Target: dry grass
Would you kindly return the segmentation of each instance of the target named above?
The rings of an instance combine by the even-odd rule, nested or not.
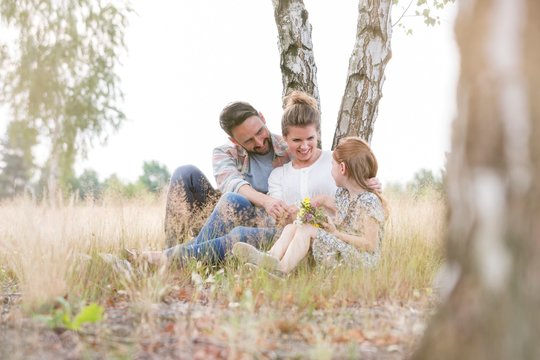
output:
[[[81,285],[100,278],[104,270],[94,267],[81,272],[81,264],[89,261],[99,252],[116,252],[125,247],[149,247],[158,248],[162,246],[163,238],[162,229],[163,207],[160,203],[134,200],[127,203],[117,202],[112,204],[107,201],[100,205],[87,204],[67,205],[57,208],[34,204],[29,199],[20,199],[0,205],[0,245],[1,263],[14,274],[24,295],[24,304],[33,305],[71,293]]]
[[[335,344],[345,343],[354,355],[362,336],[369,338],[369,327],[394,329],[389,325],[375,324],[382,316],[373,313],[380,304],[419,302],[431,303],[431,282],[442,261],[442,241],[445,219],[443,201],[436,197],[413,199],[405,195],[388,194],[387,199],[391,209],[391,218],[387,224],[381,263],[373,270],[351,272],[346,269],[324,270],[310,268],[306,262],[284,282],[274,281],[263,274],[249,275],[233,260],[229,260],[220,268],[211,268],[195,262],[184,269],[167,268],[155,269],[137,268],[136,276],[128,278],[117,273],[98,257],[101,252],[118,254],[123,248],[158,249],[164,246],[163,222],[165,205],[163,197],[157,200],[143,199],[125,201],[113,196],[99,204],[85,203],[66,205],[56,208],[35,204],[26,198],[0,204],[0,283],[3,293],[14,282],[18,288],[23,311],[20,316],[24,318],[38,311],[47,311],[57,296],[64,296],[74,303],[94,301],[112,309],[121,303],[136,315],[137,322],[129,336],[142,349],[147,349],[148,343],[157,334],[163,336],[197,330],[198,336],[211,334],[211,340],[204,349],[214,349],[219,359],[225,350],[227,358],[238,358],[240,353],[254,356],[259,352],[287,348],[287,344],[273,343],[271,339],[286,337],[309,345],[309,358],[323,358],[336,353]],[[350,327],[355,322],[342,313],[342,309],[375,309],[355,316],[362,318],[364,333],[356,335]],[[168,317],[163,314],[165,304],[170,308],[181,308]],[[133,349],[121,350],[114,348],[122,354],[132,354]],[[114,317],[111,309],[109,322]]]

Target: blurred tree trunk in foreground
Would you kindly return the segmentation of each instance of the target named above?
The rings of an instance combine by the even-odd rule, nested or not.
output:
[[[448,261],[460,269],[460,275],[455,286],[426,331],[425,337],[416,355],[416,359],[539,359],[540,307],[540,206],[540,85],[540,2],[536,0],[499,1],[495,0],[470,0],[461,2],[456,27],[456,34],[461,55],[461,73],[458,95],[458,116],[454,124],[453,147],[448,166],[448,194],[450,209],[448,249]]]

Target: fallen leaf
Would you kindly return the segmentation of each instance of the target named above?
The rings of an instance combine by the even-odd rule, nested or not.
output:
[[[289,334],[298,330],[299,326],[297,320],[285,319],[281,319],[276,322],[276,326],[279,331],[284,334]]]
[[[171,334],[174,334],[175,332],[175,323],[173,322],[169,322],[164,326],[163,331],[164,332]]]
[[[191,288],[183,287],[184,288],[180,288],[176,294],[176,298],[181,301],[188,301],[192,299],[192,290]]]
[[[237,283],[234,289],[234,295],[236,299],[241,298],[242,294],[243,296],[244,288],[242,287],[238,284]]]
[[[384,346],[394,344],[396,344],[400,342],[400,339],[390,334],[386,334],[382,336],[374,339],[373,342],[375,345],[380,346]]]
[[[366,341],[366,338],[363,333],[362,330],[358,329],[350,329],[346,332],[346,336],[352,340],[356,341],[357,342],[362,342]]]
[[[263,290],[262,292],[261,290],[257,295],[255,301],[255,309],[259,309],[263,304],[265,299]]]

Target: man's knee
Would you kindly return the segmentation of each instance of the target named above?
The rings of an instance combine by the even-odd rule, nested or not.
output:
[[[170,184],[174,185],[178,184],[182,182],[185,183],[189,183],[191,178],[204,176],[200,169],[193,165],[184,165],[175,169],[171,177]]]
[[[248,227],[242,226],[237,226],[231,230],[228,235],[228,238],[231,243],[242,242],[248,243],[253,245],[259,243],[258,234],[253,233],[253,229]]]
[[[229,192],[227,192],[222,195],[218,203],[217,207],[223,207],[227,206],[235,208],[239,208],[239,207],[243,208],[249,206],[253,206],[249,200],[245,197],[237,193]]]
[[[244,242],[252,245],[258,248],[266,247],[273,242],[273,239],[276,231],[275,228],[258,228],[242,226],[237,226],[232,229],[229,235],[233,242]]]
[[[232,237],[239,239],[239,241],[241,241],[240,239],[243,238],[246,233],[246,230],[250,228],[243,226],[237,226],[231,230],[229,234]]]

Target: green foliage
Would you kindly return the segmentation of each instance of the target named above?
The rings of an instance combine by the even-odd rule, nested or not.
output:
[[[95,139],[105,142],[110,131],[118,128],[126,117],[117,105],[123,96],[115,70],[116,63],[124,50],[124,31],[127,26],[127,16],[131,10],[127,3],[106,1],[98,2],[87,0],[61,2],[50,0],[2,0],[0,4],[0,23],[3,33],[7,34],[5,42],[0,44],[0,102],[7,104],[11,111],[12,121],[22,122],[41,136],[46,144],[50,144],[50,159],[48,163],[64,187],[73,176],[73,165],[77,154],[84,154]]]
[[[440,175],[435,175],[431,170],[425,169],[420,169],[413,175],[413,179],[404,184],[400,183],[390,183],[385,185],[384,190],[385,195],[393,196],[393,197],[405,194],[410,194],[415,198],[424,197],[428,197],[431,195],[435,195],[439,198],[444,195],[444,171],[441,171]]]
[[[102,186],[99,179],[98,175],[96,171],[91,169],[85,169],[83,173],[76,179],[74,180],[73,189],[78,195],[80,199],[89,199],[87,198],[96,199],[101,196]]]
[[[34,317],[38,320],[45,322],[51,329],[66,329],[75,331],[79,331],[84,323],[95,323],[101,321],[103,318],[104,308],[94,302],[81,308],[81,310],[73,317],[73,310],[71,305],[68,301],[61,297],[57,298],[57,299],[57,305],[50,315],[35,315]]]
[[[455,0],[393,0],[393,6],[406,5],[400,9],[401,14],[398,19],[394,22],[393,26],[400,28],[405,31],[407,35],[412,35],[412,29],[404,23],[404,20],[408,18],[421,18],[426,26],[431,26],[440,25],[441,21],[440,12],[448,5],[455,2]]]
[[[444,190],[442,176],[435,176],[431,170],[421,169],[415,173],[412,180],[406,186],[408,192],[412,193],[415,197],[426,195],[434,192],[442,194]]]
[[[158,161],[152,160],[154,161],[145,161],[143,164],[143,175],[139,177],[139,182],[141,182],[150,192],[155,193],[159,191],[163,186],[167,185],[170,178],[170,173],[165,165],[161,165]]]
[[[154,160],[143,162],[143,173],[136,182],[131,183],[122,181],[116,174],[113,174],[103,182],[100,182],[99,177],[96,171],[91,169],[87,169],[78,177],[71,180],[71,190],[78,195],[79,199],[90,199],[97,200],[103,197],[128,198],[144,197],[158,193],[160,189],[169,182],[170,174],[166,166]]]
[[[120,195],[124,197],[126,184],[120,180],[118,176],[115,174],[113,174],[107,178],[104,182],[103,186],[104,192],[105,195],[109,196],[114,194],[115,195]]]
[[[134,183],[126,183],[118,178],[117,174],[113,174],[105,180],[102,187],[103,189],[102,193],[103,193],[105,197],[121,198],[125,198],[132,199],[130,198],[140,197],[148,194],[148,191],[145,185],[138,181]]]

